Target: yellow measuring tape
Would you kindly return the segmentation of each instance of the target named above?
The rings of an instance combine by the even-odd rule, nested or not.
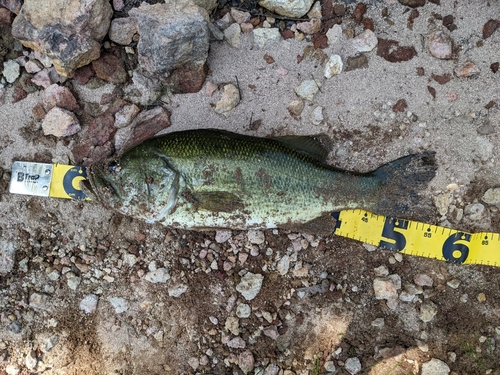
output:
[[[378,215],[362,210],[357,209],[331,213],[337,222],[334,234],[406,254],[465,264],[480,264],[494,266],[500,266],[500,234],[487,232],[482,232],[474,234],[428,224]],[[48,164],[28,162],[14,162],[10,187],[12,193],[74,199],[88,199],[80,189],[79,184],[87,176],[85,167],[56,164]]]

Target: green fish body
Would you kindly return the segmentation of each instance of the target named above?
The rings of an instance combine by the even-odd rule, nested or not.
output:
[[[433,152],[406,156],[369,173],[358,173],[340,170],[325,164],[326,153],[314,137],[262,138],[242,135],[220,130],[207,129],[176,132],[148,140],[118,156],[93,165],[88,170],[90,186],[82,186],[85,192],[105,205],[123,214],[143,219],[149,222],[159,222],[167,226],[186,229],[210,229],[219,228],[240,229],[263,228],[284,228],[322,232],[333,230],[334,221],[329,214],[344,209],[361,208],[388,215],[400,213],[408,208],[408,201],[434,177],[436,168]]]

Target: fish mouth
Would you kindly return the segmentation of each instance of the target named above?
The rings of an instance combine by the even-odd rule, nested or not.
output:
[[[87,179],[83,179],[85,180],[81,180],[79,184],[80,189],[87,197],[88,198],[92,200],[97,200],[97,196],[90,181]]]
[[[88,172],[87,180],[82,180],[80,183],[80,188],[90,199],[98,201],[109,199],[120,199],[120,195],[118,190],[114,184],[106,178],[106,176],[102,166],[98,165],[94,165]]]

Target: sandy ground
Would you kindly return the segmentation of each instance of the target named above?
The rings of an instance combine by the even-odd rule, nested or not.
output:
[[[263,232],[264,240],[255,240],[255,234],[234,231],[221,243],[224,233],[179,231],[123,217],[92,203],[9,195],[6,182],[13,160],[71,162],[70,151],[78,137],[61,140],[43,136],[31,112],[40,97],[37,92],[14,104],[10,104],[12,89],[7,88],[7,102],[0,109],[0,164],[4,171],[0,209],[1,247],[15,250],[13,271],[0,276],[0,373],[89,374],[241,374],[245,359],[252,355],[255,363],[249,373],[270,374],[348,373],[351,358],[359,358],[362,374],[419,374],[423,364],[433,358],[444,361],[455,374],[500,374],[500,303],[500,273],[496,267],[455,265],[419,257],[399,256],[384,250],[369,251],[360,243],[334,236],[319,237],[273,230]],[[366,54],[369,66],[324,79],[322,63],[310,56],[297,63],[310,41],[284,40],[263,51],[253,45],[252,35],[244,35],[238,50],[223,42],[212,42],[208,61],[211,83],[239,82],[242,100],[227,119],[212,110],[221,93],[209,97],[204,93],[170,96],[171,126],[167,131],[211,127],[259,136],[327,133],[335,142],[329,161],[340,168],[366,172],[400,156],[424,150],[435,150],[439,171],[422,198],[430,201],[445,193],[447,204],[462,208],[481,201],[484,191],[499,184],[500,72],[493,73],[489,65],[500,60],[500,31],[483,41],[482,27],[490,19],[500,19],[500,3],[496,0],[442,1],[440,6],[430,3],[420,9],[412,30],[408,29],[406,8],[395,2],[368,2],[366,17],[373,18],[376,36],[416,48],[418,55],[408,62],[390,63],[373,51]],[[457,28],[451,34],[457,48],[454,58],[440,61],[427,52],[426,35],[443,27],[438,17],[452,14]],[[457,219],[436,212],[431,222],[463,230],[500,231],[498,208],[486,205],[482,217]],[[303,80],[314,77],[322,87],[297,120],[290,115],[286,106],[297,97],[294,90]],[[381,276],[379,266],[402,281],[395,307],[374,297],[374,280]],[[247,271],[264,275],[263,286],[255,299],[248,301],[235,289]],[[99,103],[102,94],[113,90],[110,84],[94,90],[74,84],[74,89],[81,102]],[[323,51],[326,55],[339,54],[344,61],[357,53],[346,36]],[[479,75],[469,78],[454,77],[453,69],[469,60],[479,67]],[[143,277],[158,267],[168,269],[170,280],[153,285]],[[79,308],[82,300],[91,294],[98,297],[97,311],[87,314]],[[312,111],[321,105],[325,120],[319,125],[312,125]],[[392,110],[395,102],[405,98],[409,108],[399,114]],[[283,274],[277,263],[287,254],[291,260],[289,270]],[[342,26],[359,34],[363,29],[346,17]],[[442,86],[430,76],[451,73],[452,79]],[[436,316],[425,323],[420,314],[435,307]],[[249,305],[252,314],[245,318],[238,310],[239,305]],[[411,301],[404,301],[400,294],[418,290]],[[421,275],[427,275],[432,281],[419,286]],[[447,185],[457,183],[457,189],[448,193]],[[250,126],[255,120],[262,120],[257,130]],[[382,8],[388,6],[389,17],[382,17]],[[270,55],[276,62],[268,64],[263,55]],[[481,127],[489,124],[492,129],[484,134]],[[433,99],[427,86],[437,90]],[[417,75],[417,68],[424,68],[423,76]],[[497,101],[490,109],[484,107],[492,101]]]

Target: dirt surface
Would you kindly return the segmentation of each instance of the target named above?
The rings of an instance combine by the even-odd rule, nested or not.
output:
[[[13,160],[71,163],[71,151],[82,135],[61,139],[44,135],[32,112],[41,97],[38,90],[14,104],[15,84],[6,88],[5,103],[0,109],[0,165],[3,170],[1,190],[0,221],[1,267],[10,271],[0,274],[0,373],[13,374],[269,374],[324,374],[447,374],[424,369],[431,358],[443,361],[454,374],[500,374],[500,271],[495,266],[461,265],[395,253],[336,236],[314,236],[281,230],[196,232],[174,230],[114,214],[95,203],[12,195],[7,192]],[[364,17],[372,20],[377,37],[415,48],[416,55],[408,61],[390,62],[374,50],[366,53],[366,67],[345,71],[347,59],[357,56],[350,37],[364,31],[364,25],[355,23],[355,2],[348,2],[342,21],[343,36],[321,52],[326,55],[339,54],[344,62],[344,72],[325,80],[321,53],[311,49],[311,38],[282,40],[264,51],[254,46],[251,34],[243,34],[239,50],[222,41],[211,43],[208,80],[218,85],[229,82],[239,85],[242,100],[227,119],[212,110],[222,93],[173,95],[165,99],[172,114],[170,130],[214,127],[258,136],[325,133],[334,141],[329,163],[344,169],[368,171],[401,156],[425,150],[437,152],[438,172],[421,199],[433,213],[428,222],[462,230],[500,232],[500,215],[496,206],[480,201],[486,190],[499,185],[500,74],[491,65],[500,60],[500,29],[485,39],[482,28],[490,18],[500,20],[500,4],[497,0],[431,1],[415,12],[395,1],[368,1]],[[450,24],[452,14],[454,50],[453,58],[441,61],[428,53],[427,35]],[[100,107],[101,97],[114,91],[113,84],[79,85],[74,81],[71,86],[81,105]],[[312,102],[307,101],[300,116],[291,116],[286,107],[298,97],[293,90],[304,80],[314,77],[320,87]],[[251,274],[263,275],[262,287],[251,301],[242,292],[241,283]],[[481,71],[473,77],[457,77],[453,70],[471,60]],[[313,126],[312,113],[320,105],[325,120]],[[391,297],[378,299],[380,282]],[[80,117],[84,130],[92,118],[84,115]]]

